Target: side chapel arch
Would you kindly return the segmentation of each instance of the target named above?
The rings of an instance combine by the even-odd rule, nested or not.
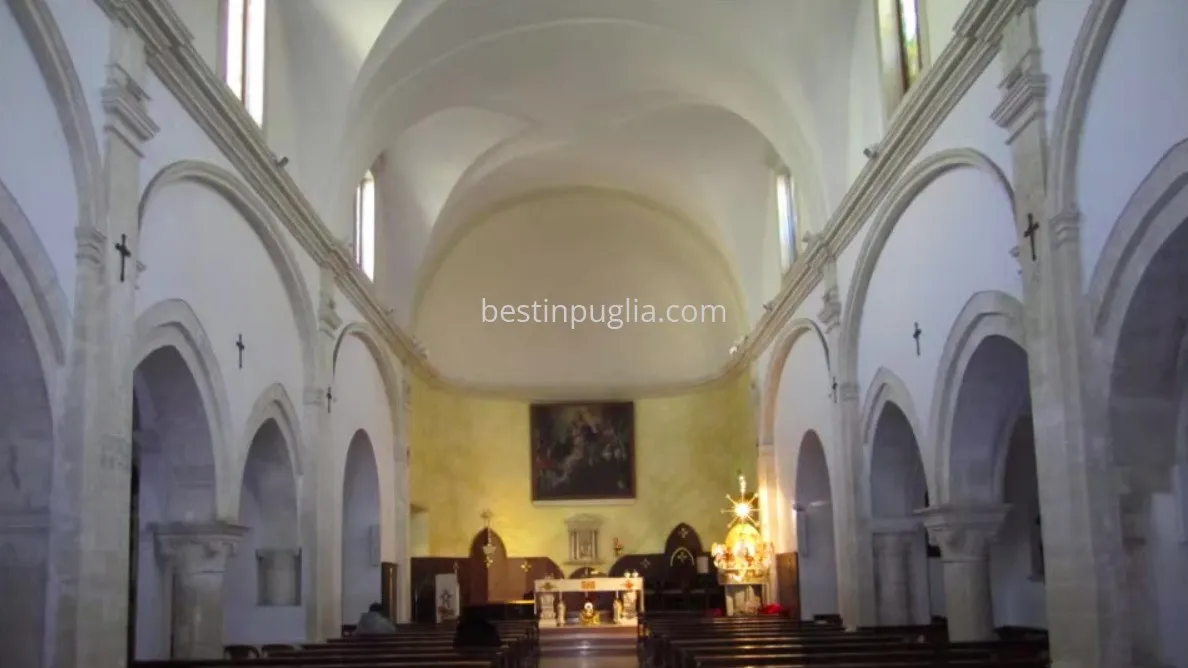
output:
[[[954,462],[953,450],[962,446],[953,442],[953,430],[958,408],[958,395],[961,390],[963,380],[974,356],[982,342],[992,337],[1001,337],[1014,343],[1021,350],[1026,350],[1022,304],[1012,296],[998,291],[984,291],[972,295],[956,319],[945,342],[934,385],[936,389],[929,422],[931,435],[935,448],[933,479],[936,491],[935,504],[951,501],[960,462]],[[1024,404],[1029,400],[1027,394],[1012,399],[1015,403]],[[1005,458],[1005,449],[1000,455]]]
[[[775,418],[780,384],[787,359],[793,348],[804,334],[811,332],[815,334],[823,350],[827,369],[832,373],[833,365],[827,340],[817,324],[809,318],[798,318],[789,322],[785,332],[774,348],[764,387],[760,429],[760,443],[770,444],[775,442]]]
[[[237,210],[252,229],[270,257],[285,290],[294,317],[301,348],[304,386],[312,386],[314,354],[313,338],[316,322],[310,292],[294,256],[277,222],[265,204],[239,177],[222,167],[198,160],[180,160],[165,167],[152,178],[142,194],[138,210],[138,225],[143,229],[147,210],[154,197],[170,185],[187,181],[199,184],[215,191]]]
[[[387,399],[389,417],[392,433],[392,452],[394,460],[402,462],[404,454],[401,450],[401,438],[399,409],[404,401],[401,378],[373,326],[365,322],[353,322],[344,326],[337,336],[332,353],[331,384],[337,379],[337,364],[342,347],[348,337],[354,337],[363,344],[372,357],[382,381]]]
[[[918,195],[939,178],[956,169],[971,168],[984,172],[996,182],[1007,196],[1012,212],[1015,206],[1015,197],[1009,180],[998,166],[984,154],[972,148],[946,149],[927,157],[915,165],[891,188],[875,216],[870,229],[866,236],[855,266],[854,274],[843,308],[840,361],[842,378],[857,382],[858,362],[858,347],[863,311],[870,284],[882,252],[897,224]]]
[[[303,474],[303,453],[300,424],[297,412],[282,383],[274,383],[264,389],[256,400],[239,439],[239,447],[235,453],[237,478],[242,480],[246,474],[247,464],[255,440],[260,430],[267,422],[272,421],[279,430],[286,449],[294,480],[298,482]],[[239,497],[243,488],[242,483],[234,489],[235,498],[228,501],[231,507],[239,507]]]
[[[197,387],[209,433],[217,517],[234,517],[238,508],[228,503],[232,495],[225,493],[228,489],[238,487],[238,481],[227,477],[234,469],[234,456],[228,444],[228,403],[223,379],[216,356],[196,315],[188,303],[179,299],[170,299],[156,303],[147,309],[137,318],[131,362],[133,370],[157,350],[168,347],[173,349],[181,356]]]
[[[869,509],[873,501],[871,481],[875,472],[873,466],[874,440],[879,422],[888,404],[892,405],[901,412],[908,422],[918,450],[917,455],[924,462],[924,436],[914,403],[906,386],[896,374],[885,367],[881,367],[876,373],[866,394],[866,401],[862,413],[861,429],[863,449],[864,474],[861,478],[864,482],[862,486],[865,492],[864,505]],[[925,468],[925,482],[930,499],[935,496],[935,482],[929,477],[927,465]]]

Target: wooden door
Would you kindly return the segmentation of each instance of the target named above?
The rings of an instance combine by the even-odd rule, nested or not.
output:
[[[776,554],[776,567],[779,589],[777,596],[777,602],[789,610],[789,618],[796,620],[800,619],[799,573],[798,564],[798,554],[794,552]]]

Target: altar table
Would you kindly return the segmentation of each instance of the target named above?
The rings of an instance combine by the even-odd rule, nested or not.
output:
[[[550,594],[555,596],[565,593],[610,592],[619,592],[632,591],[636,593],[638,612],[644,612],[643,577],[590,577],[579,579],[543,579],[535,580],[534,587],[534,596],[535,610],[539,615],[541,604],[541,594]]]

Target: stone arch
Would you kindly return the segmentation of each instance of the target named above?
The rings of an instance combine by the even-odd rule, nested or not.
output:
[[[815,615],[838,614],[838,590],[835,543],[833,500],[829,466],[823,443],[815,430],[807,430],[801,439],[796,459],[794,499],[793,508],[796,514],[796,541],[800,579],[801,619],[810,619]]]
[[[9,191],[0,182],[0,380],[0,457],[5,463],[0,479],[0,513],[20,530],[7,532],[0,544],[0,587],[14,612],[0,616],[0,644],[14,665],[42,665],[44,656],[44,641],[47,630],[47,590],[51,581],[49,532],[57,438],[56,378],[65,361],[63,342],[69,317],[53,268],[39,239]]]
[[[371,355],[379,373],[388,399],[389,413],[393,437],[393,457],[399,460],[402,454],[399,447],[400,423],[398,412],[395,408],[401,406],[404,400],[401,379],[387,351],[373,325],[366,322],[352,322],[343,327],[336,338],[332,355],[331,381],[332,385],[337,377],[337,363],[342,346],[348,337],[355,337],[364,345]]]
[[[274,383],[264,389],[254,403],[240,440],[241,447],[237,452],[237,469],[243,477],[256,436],[268,421],[273,421],[282,436],[294,479],[300,479],[303,474],[303,457],[304,449],[300,437],[301,431],[296,409],[282,383]],[[238,504],[238,499],[234,499],[234,503]]]
[[[147,208],[155,196],[170,185],[188,181],[208,187],[220,195],[242,215],[266,250],[276,269],[289,300],[295,321],[302,352],[302,363],[305,386],[311,386],[313,379],[315,316],[310,292],[283,232],[265,203],[236,175],[222,167],[198,160],[181,160],[164,167],[150,180],[141,197],[138,208],[138,225],[143,228]]]
[[[37,0],[12,0],[8,4],[43,76],[44,81],[53,102],[69,149],[78,204],[78,224],[82,229],[106,230],[106,219],[102,214],[104,207],[102,183],[102,155],[82,85],[66,44],[48,4]]]
[[[303,590],[306,579],[302,563],[302,533],[300,523],[299,481],[295,453],[293,424],[284,407],[287,397],[272,388],[265,390],[256,404],[249,425],[242,469],[242,481],[237,490],[237,523],[247,529],[235,553],[228,557],[223,582],[224,642],[252,644],[303,641],[306,637]]]
[[[802,335],[811,332],[815,334],[823,349],[827,367],[831,372],[833,368],[827,340],[817,324],[809,318],[797,318],[788,323],[783,334],[774,347],[764,386],[760,431],[760,443],[767,444],[774,443],[775,417],[780,381],[789,354]]]
[[[902,414],[911,432],[911,439],[916,442],[916,453],[923,466],[924,456],[924,433],[908,388],[891,369],[883,366],[874,375],[870,388],[866,392],[866,402],[862,410],[862,458],[866,463],[864,479],[869,483],[874,475],[874,438],[887,407]],[[931,498],[934,487],[933,482],[928,477],[927,467],[924,468],[924,483]],[[873,498],[866,498],[866,504],[869,509]],[[872,491],[870,483],[864,486],[868,493]]]
[[[1123,479],[1118,508],[1124,538],[1126,587],[1132,609],[1154,609],[1151,623],[1132,626],[1132,647],[1136,661],[1177,663],[1178,620],[1188,613],[1188,605],[1167,593],[1179,587],[1185,563],[1180,536],[1170,535],[1169,527],[1182,527],[1188,508],[1183,492],[1188,453],[1178,441],[1188,389],[1188,302],[1184,298],[1184,287],[1188,282],[1188,139],[1172,147],[1154,167],[1126,204],[1113,228],[1090,281],[1087,299],[1093,334],[1094,376],[1090,391],[1091,416],[1109,444],[1103,449]]]
[[[66,346],[71,320],[66,294],[57,279],[53,265],[39,237],[11,192],[0,181],[0,278],[7,286],[22,313],[35,343],[41,368],[47,383],[52,383],[55,369],[66,363]]]
[[[1102,61],[1126,0],[1094,0],[1087,12],[1073,46],[1069,64],[1066,70],[1054,115],[1051,138],[1051,157],[1048,176],[1050,209],[1056,215],[1067,215],[1078,210],[1077,167],[1081,137],[1090,99]]]
[[[380,520],[382,516],[379,459],[372,440],[365,430],[359,429],[353,435],[347,448],[340,480],[342,485],[341,578],[341,614],[344,622],[351,623],[372,603],[377,601],[375,584],[380,582],[379,545]],[[374,517],[361,511],[374,512]]]
[[[997,291],[984,291],[972,295],[954,322],[944,346],[934,387],[936,388],[929,424],[936,451],[933,478],[937,492],[936,503],[945,503],[962,495],[953,491],[961,486],[955,483],[956,478],[970,482],[970,468],[975,463],[972,453],[961,454],[963,447],[968,447],[970,435],[954,439],[954,427],[962,410],[960,397],[968,371],[973,367],[980,368],[975,359],[984,360],[984,343],[1002,348],[993,341],[1004,341],[1014,345],[1026,363],[1023,305],[1011,295]],[[1028,379],[1024,365],[1021,392],[997,392],[996,400],[1009,402],[1003,409],[1016,415],[1026,405],[1029,392]],[[983,488],[963,490],[984,501],[989,501],[997,487],[992,477]],[[999,469],[997,463],[1006,455],[996,447],[989,453],[991,460],[988,470],[992,474]],[[999,446],[1001,439],[994,438],[993,444]]]
[[[136,320],[132,360],[134,369],[138,369],[153,353],[165,348],[173,348],[183,361],[196,386],[201,402],[210,442],[215,500],[220,500],[215,513],[220,517],[233,516],[236,509],[225,502],[232,497],[219,491],[225,491],[229,484],[228,474],[232,471],[232,454],[227,442],[229,412],[224,383],[217,359],[208,338],[192,308],[182,299],[169,299],[155,304],[143,312]]]
[[[872,509],[872,504],[883,502],[876,498],[876,486],[872,484],[879,470],[876,466],[876,439],[880,428],[888,425],[887,420],[902,417],[909,433],[902,435],[909,436],[916,446],[915,455],[922,469],[924,491],[932,498],[934,487],[923,464],[924,458],[923,433],[911,396],[902,380],[886,367],[881,367],[876,374],[866,395],[867,399],[862,414],[862,438],[866,473],[863,477],[866,493],[865,506]],[[904,469],[899,472],[914,476],[915,472]],[[898,482],[910,483],[910,478]]]
[[[956,169],[971,168],[985,173],[999,185],[1008,198],[1012,211],[1015,206],[1014,194],[1009,180],[997,164],[984,154],[970,147],[944,150],[926,157],[915,165],[891,188],[873,219],[859,254],[843,311],[841,346],[841,376],[846,380],[857,381],[858,347],[863,309],[869,286],[882,251],[903,214],[920,193],[939,178]]]

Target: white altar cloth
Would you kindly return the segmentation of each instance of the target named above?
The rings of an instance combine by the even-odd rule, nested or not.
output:
[[[579,579],[539,579],[534,582],[534,601],[535,611],[539,614],[541,603],[541,594],[558,594],[574,592],[617,592],[632,591],[636,592],[638,611],[644,612],[643,577],[632,578],[624,577],[591,577]]]

